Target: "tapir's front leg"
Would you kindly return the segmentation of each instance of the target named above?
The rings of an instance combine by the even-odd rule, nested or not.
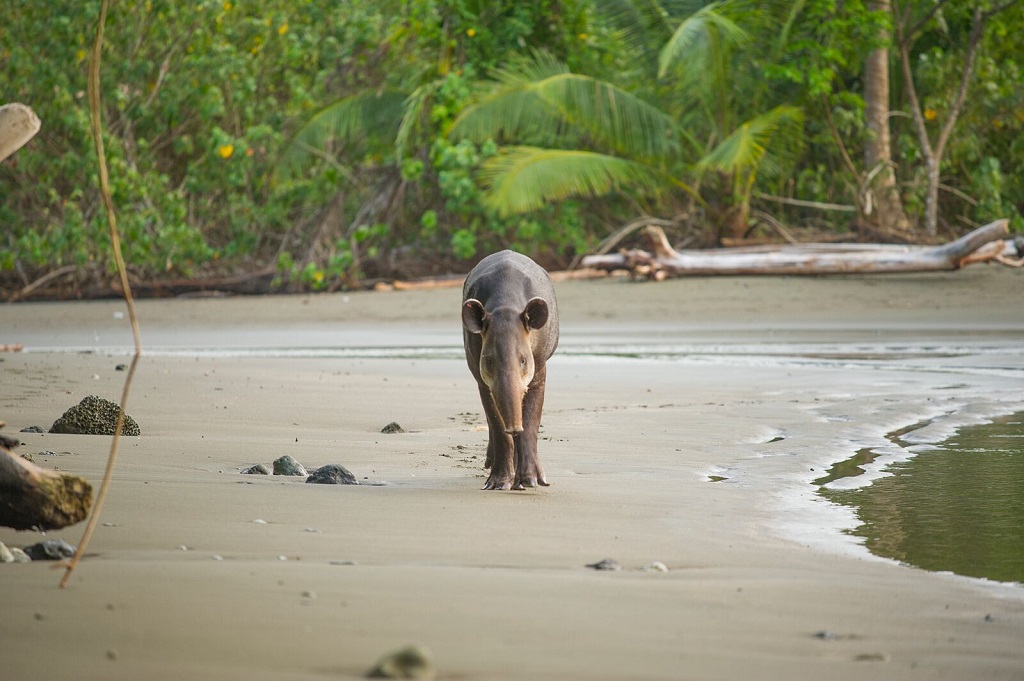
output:
[[[512,488],[515,474],[513,451],[514,445],[512,436],[504,432],[503,423],[498,412],[489,388],[481,383],[479,390],[488,426],[488,444],[485,467],[491,470],[483,490],[508,490]]]
[[[515,469],[515,478],[511,489],[520,490],[538,485],[549,486],[538,457],[538,438],[544,399],[546,376],[546,365],[542,364],[537,367],[532,383],[524,398],[523,407],[523,432],[516,435],[514,439]]]

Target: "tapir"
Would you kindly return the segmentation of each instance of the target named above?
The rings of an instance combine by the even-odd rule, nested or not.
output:
[[[488,444],[485,465],[490,471],[484,490],[505,490],[548,485],[538,455],[538,436],[545,393],[546,363],[556,349],[559,339],[559,318],[553,285],[547,272],[529,257],[509,249],[486,256],[468,275],[463,288],[462,320],[465,351],[469,367],[477,383],[488,426]]]

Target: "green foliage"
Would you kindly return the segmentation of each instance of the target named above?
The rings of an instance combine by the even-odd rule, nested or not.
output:
[[[264,2],[147,0],[115,4],[108,20],[102,76],[106,149],[125,253],[134,276],[151,279],[250,270],[276,262],[280,285],[316,289],[353,285],[362,276],[388,275],[385,264],[404,252],[444,270],[496,248],[513,247],[564,263],[640,212],[670,216],[686,211],[698,222],[742,230],[757,192],[851,204],[859,182],[840,152],[858,162],[867,137],[861,79],[865,54],[887,45],[893,19],[864,0],[661,0],[540,0],[534,3],[470,0],[268,0]],[[8,0],[0,24],[0,101],[31,104],[44,123],[40,135],[0,167],[0,278],[23,282],[69,264],[77,268],[79,281],[109,278],[113,272],[85,94],[85,74],[99,6],[93,2]],[[1024,26],[1024,2],[991,16],[961,116],[942,160],[941,215],[954,232],[1003,216],[1024,231],[1024,68],[1014,40]],[[934,135],[950,113],[975,3],[900,2],[900,8],[919,30],[910,58],[929,131]],[[893,154],[906,209],[920,213],[925,187],[923,161],[907,110],[901,75],[892,60]],[[844,228],[847,215],[792,211],[786,217]]]

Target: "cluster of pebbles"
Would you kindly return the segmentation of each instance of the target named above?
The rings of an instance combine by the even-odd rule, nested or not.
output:
[[[77,548],[60,539],[49,539],[23,548],[9,547],[0,541],[0,563],[26,563],[34,561],[70,559],[74,554]]]
[[[253,475],[306,476],[306,483],[319,484],[340,484],[355,485],[359,484],[355,476],[344,466],[340,464],[328,464],[315,469],[309,472],[306,467],[290,455],[284,455],[273,461],[270,467],[260,462],[240,470],[242,474]],[[396,422],[390,422],[380,431],[385,434],[406,433],[405,429]]]
[[[80,403],[70,408],[54,422],[49,431],[53,433],[104,435],[113,435],[115,431],[117,420],[121,410],[118,404],[94,395],[90,395],[82,399]],[[136,421],[125,413],[121,432],[122,436],[139,436],[141,431]]]
[[[241,470],[241,474],[258,475],[305,476],[307,483],[320,484],[342,484],[355,485],[359,484],[355,476],[341,464],[328,464],[315,469],[311,473],[299,462],[289,455],[285,455],[275,460],[270,468],[264,464],[259,463]]]

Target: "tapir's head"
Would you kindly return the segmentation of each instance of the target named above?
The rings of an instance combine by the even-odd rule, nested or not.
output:
[[[536,369],[533,351],[535,332],[544,327],[548,320],[548,305],[543,298],[532,298],[523,309],[500,307],[488,313],[477,299],[466,300],[462,309],[462,319],[465,330],[482,336],[482,346],[479,369],[481,377],[490,390],[502,419],[506,433],[518,433],[523,431],[522,407],[523,399],[533,378]]]

